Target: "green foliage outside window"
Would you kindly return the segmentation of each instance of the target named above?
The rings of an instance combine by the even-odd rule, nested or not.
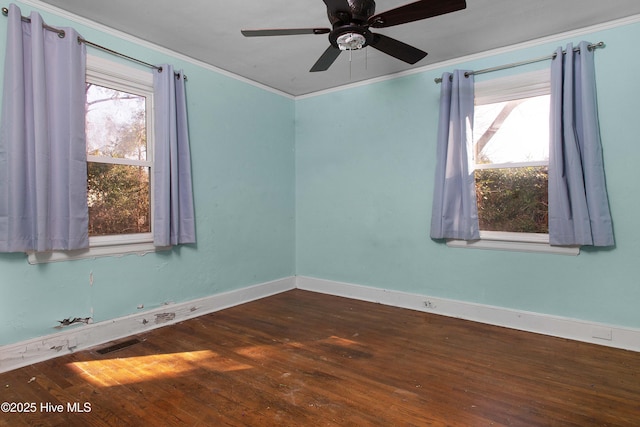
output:
[[[547,166],[541,167],[525,167],[476,170],[475,175],[480,230],[535,233],[548,233],[548,181]]]
[[[147,168],[134,166],[89,162],[88,171],[89,236],[139,233],[150,232],[150,209],[149,176]]]

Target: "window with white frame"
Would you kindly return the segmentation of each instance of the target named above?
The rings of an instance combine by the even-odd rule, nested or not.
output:
[[[152,229],[152,201],[151,180],[153,169],[153,78],[151,71],[137,69],[99,57],[87,56],[86,92],[87,187],[89,214],[89,250],[75,251],[57,251],[49,253],[29,253],[29,262],[36,263],[109,255],[120,255],[128,253],[143,253],[154,251]]]
[[[548,245],[548,184],[550,80],[549,69],[480,82],[475,87],[474,131],[473,129],[476,192],[481,241],[472,242],[456,241],[449,242],[451,246],[467,246],[480,248],[577,254],[578,248],[556,248]]]

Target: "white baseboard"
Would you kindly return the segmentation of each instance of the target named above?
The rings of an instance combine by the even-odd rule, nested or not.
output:
[[[0,347],[0,373],[8,371],[84,349],[165,326],[279,293],[295,288],[295,277],[285,278],[186,302],[167,305],[154,309],[107,321],[88,324],[81,324],[54,334]]]
[[[296,287],[300,289],[350,298],[452,317],[525,331],[634,351],[640,351],[640,329],[627,328],[569,318],[466,302],[378,288],[309,277],[296,276]]]
[[[640,352],[640,329],[626,328],[574,319],[428,296],[303,276],[285,278],[182,303],[173,304],[107,321],[76,326],[57,333],[0,347],[0,373],[5,372],[74,352],[162,327],[297,288],[322,293],[436,314],[580,341]]]

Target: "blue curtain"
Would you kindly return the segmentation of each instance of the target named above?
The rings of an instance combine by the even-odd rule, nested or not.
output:
[[[153,185],[154,205],[154,245],[159,247],[189,243],[195,243],[195,217],[193,199],[185,85],[185,78],[182,72],[175,74],[172,66],[164,64],[161,72],[154,73],[154,95],[155,149]]]
[[[72,28],[63,28],[65,35],[62,39],[57,33],[44,29],[42,17],[35,12],[30,15],[31,22],[22,22],[20,9],[12,3],[9,8],[7,43],[5,53],[4,85],[0,129],[0,252],[13,252],[81,249],[88,247],[88,219],[85,129],[85,74],[86,54],[84,44],[78,43],[78,35]]]
[[[449,238],[453,239],[474,240],[480,239],[474,176],[473,130],[474,102],[474,75],[465,76],[464,70],[456,70],[452,73],[444,73],[442,77],[437,144],[435,182],[430,235],[434,239]]]
[[[551,98],[549,174],[549,237],[551,245],[581,245],[610,246],[614,244],[612,224],[607,196],[597,110],[594,58],[594,52],[588,49],[588,42],[581,42],[576,53],[572,44],[567,45],[563,56],[562,48],[558,48],[551,67]]]

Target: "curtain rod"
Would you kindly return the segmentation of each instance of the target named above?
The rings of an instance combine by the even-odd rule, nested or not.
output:
[[[111,49],[90,41],[78,36],[78,42],[83,43],[92,47],[120,57],[157,70],[158,72],[162,72],[162,67],[157,66],[119,52]],[[60,38],[65,38],[65,31],[48,25],[43,23],[43,28],[53,32],[57,33]],[[7,7],[2,7],[2,13],[4,16],[8,16],[9,11]],[[21,16],[21,21],[30,23],[31,21],[30,17]],[[187,80],[187,76],[185,74],[183,79]]]
[[[514,63],[507,64],[490,68],[482,69],[481,70],[465,72],[465,78],[471,75],[475,75],[493,72],[530,64],[544,61],[553,59],[557,56],[556,52],[551,55],[537,58]],[[597,48],[602,48],[606,45],[602,41],[597,43],[588,45],[588,50],[593,50]],[[442,78],[435,78],[434,80],[437,84],[442,82]],[[575,52],[579,52],[580,48],[576,47],[572,50]],[[566,51],[563,51],[563,54],[566,54]]]

